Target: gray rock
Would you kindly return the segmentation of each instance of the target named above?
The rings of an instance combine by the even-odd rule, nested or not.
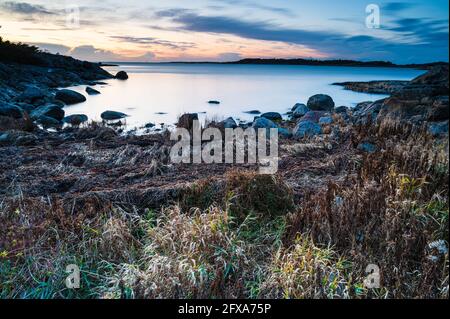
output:
[[[66,89],[64,89],[58,91],[55,96],[55,99],[63,102],[67,105],[70,105],[85,102],[86,100],[85,96],[75,91]]]
[[[220,104],[220,101],[212,100],[208,101],[208,104],[216,104],[216,105]]]
[[[86,91],[88,95],[96,95],[100,94],[100,92],[90,87],[86,87]]]
[[[262,114],[261,117],[264,118],[268,119],[272,121],[282,121],[282,115],[280,113],[274,112],[269,112]]]
[[[300,121],[297,125],[294,130],[294,136],[300,138],[309,137],[322,134],[322,129],[320,125],[314,122],[310,121]]]
[[[179,119],[177,124],[175,125],[179,128],[184,128],[188,130],[190,130],[193,128],[194,122],[199,120],[198,114],[196,113],[185,113],[187,114],[183,114]]]
[[[345,106],[338,106],[340,107],[336,107],[334,110],[335,113],[340,114],[344,114],[348,112],[348,108]]]
[[[238,126],[235,120],[231,117],[230,117],[225,120],[221,122],[221,126],[222,124],[224,128],[229,128],[233,129],[237,127]]]
[[[54,128],[58,129],[62,127],[62,122],[54,118],[48,116],[42,115],[38,116],[40,117],[35,118],[35,121],[39,124],[40,124],[45,128]]]
[[[369,153],[375,153],[377,151],[377,147],[373,144],[368,142],[362,142],[364,143],[360,143],[357,148],[358,150]]]
[[[65,116],[63,120],[64,122],[73,126],[79,126],[79,125],[88,121],[88,117],[86,115],[82,114],[72,114],[74,115]]]
[[[3,116],[15,118],[21,118],[22,116],[22,110],[18,107],[14,105],[6,103],[0,103],[0,115]]]
[[[288,129],[284,128],[279,128],[278,131],[279,135],[280,135],[285,138],[291,138],[293,135]]]
[[[153,123],[147,123],[147,125],[146,123],[144,127],[147,128],[151,128],[155,127],[155,124]]]
[[[128,117],[128,115],[121,112],[111,111],[110,112],[109,110],[102,113],[101,116],[102,119],[108,121],[119,120]]]
[[[319,124],[324,125],[329,125],[333,123],[333,120],[331,116],[324,116],[326,117],[321,117],[319,120]]]
[[[437,137],[447,134],[448,134],[449,130],[449,122],[447,119],[447,121],[432,123],[429,124],[428,129],[429,133],[434,136]]]
[[[262,113],[258,110],[252,110],[250,111],[245,112],[243,113],[254,115],[258,115]]]
[[[127,73],[124,71],[120,71],[116,74],[115,78],[121,80],[127,80],[129,78]]]
[[[313,96],[309,98],[307,105],[310,110],[317,111],[331,111],[335,108],[335,104],[333,100],[330,96],[323,94],[319,94]]]
[[[301,103],[298,103],[293,107],[291,117],[295,119],[303,117],[306,113],[307,114],[310,110],[306,105]]]
[[[278,128],[278,126],[272,121],[264,117],[259,117],[261,118],[256,118],[253,123],[252,127],[256,129],[265,128],[265,129]]]
[[[63,120],[65,113],[65,111],[61,108],[55,105],[48,105],[37,108],[31,112],[31,118],[36,119],[40,118],[42,116],[50,117],[59,121]]]
[[[44,98],[45,96],[45,92],[40,89],[36,87],[32,86],[30,86],[26,88],[24,92],[17,97],[17,100],[20,101],[28,102],[33,103],[35,100]]]

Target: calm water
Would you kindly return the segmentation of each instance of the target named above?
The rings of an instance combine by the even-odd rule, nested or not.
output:
[[[129,75],[128,81],[108,80],[106,85],[98,85],[94,88],[101,91],[101,95],[89,96],[84,92],[85,86],[71,88],[87,95],[87,102],[65,108],[67,114],[85,113],[91,120],[100,120],[100,114],[106,110],[120,111],[130,116],[126,121],[129,127],[138,127],[150,122],[158,124],[163,123],[170,125],[176,121],[177,116],[186,112],[198,112],[203,118],[224,118],[232,115],[235,119],[252,120],[254,116],[243,112],[257,109],[262,112],[275,111],[284,114],[296,103],[306,103],[310,96],[320,93],[328,94],[333,98],[337,106],[341,105],[352,106],[359,102],[378,99],[384,96],[359,93],[344,90],[340,87],[331,85],[333,82],[384,80],[410,80],[424,72],[419,70],[386,68],[328,67],[302,66],[182,64],[124,64],[117,67],[105,67],[113,74],[120,70],[125,70]],[[219,100],[221,105],[209,105],[208,100]]]

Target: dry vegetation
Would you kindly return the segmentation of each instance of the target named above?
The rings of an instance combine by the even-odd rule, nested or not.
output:
[[[99,143],[93,139],[69,145],[46,145],[52,156],[39,155],[39,161],[23,162],[21,167],[2,166],[16,172],[15,178],[3,177],[2,185],[10,185],[0,195],[0,298],[448,298],[448,140],[433,139],[422,130],[393,122],[385,122],[373,127],[343,128],[340,140],[320,139],[296,142],[282,141],[280,171],[276,176],[257,175],[252,170],[213,166],[209,169],[183,166],[174,167],[167,163],[165,144],[156,138],[135,138],[117,145],[118,137],[111,136]],[[78,176],[77,181],[68,186],[65,195],[30,194],[23,177],[33,171],[30,165],[39,165],[41,174],[32,176],[36,180]],[[65,287],[65,267],[69,264],[80,265],[82,273],[81,290],[70,290]],[[369,290],[363,284],[368,263],[377,264],[381,270],[381,289]],[[375,140],[380,150],[372,155],[359,152],[354,145],[368,138]],[[192,181],[188,185],[179,181]]]

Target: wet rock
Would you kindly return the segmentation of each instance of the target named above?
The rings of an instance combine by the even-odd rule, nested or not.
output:
[[[265,118],[275,122],[280,121],[282,121],[282,115],[280,113],[274,112],[268,112],[261,115],[262,118]]]
[[[295,119],[301,118],[302,117],[311,110],[306,106],[307,105],[301,103],[297,103],[292,109],[292,112],[291,117]]]
[[[82,114],[72,114],[74,115],[65,116],[63,120],[64,122],[73,126],[78,126],[88,121],[88,117],[86,115]]]
[[[18,107],[14,105],[8,103],[4,103],[0,102],[0,115],[3,116],[15,118],[21,118],[22,116],[22,110]]]
[[[217,105],[221,103],[219,102],[221,101],[212,100],[208,101],[208,104],[213,104]]]
[[[129,78],[127,73],[124,71],[120,71],[116,74],[115,78],[121,80],[127,80]]]
[[[448,134],[449,130],[449,122],[448,120],[446,121],[434,123],[430,123],[428,127],[428,130],[430,134],[436,137],[442,136],[443,135]]]
[[[108,111],[110,110],[106,111],[101,114],[101,118],[106,121],[110,121],[119,120],[128,117],[128,115],[121,112],[113,111]]]
[[[61,108],[55,105],[47,105],[38,108],[31,112],[31,118],[34,119],[40,118],[42,116],[50,117],[59,121],[63,120],[65,113],[65,111]]]
[[[96,95],[100,94],[100,92],[90,87],[86,87],[86,91],[88,95]]]
[[[179,119],[177,124],[175,125],[179,128],[184,128],[190,131],[191,129],[192,131],[194,121],[198,121],[199,118],[197,113],[185,113],[187,114],[183,114]]]
[[[300,138],[309,137],[317,135],[322,134],[322,129],[320,125],[314,122],[310,121],[300,121],[294,129],[294,137]]]
[[[368,142],[362,142],[364,143],[360,143],[357,147],[358,150],[368,153],[375,153],[377,151],[377,147],[373,144]]]
[[[75,91],[66,89],[64,89],[58,91],[55,96],[55,99],[63,102],[67,105],[70,105],[85,102],[86,100],[85,96]]]
[[[318,94],[309,98],[307,105],[310,110],[317,111],[331,111],[335,108],[335,104],[333,100],[330,96],[323,94]]]

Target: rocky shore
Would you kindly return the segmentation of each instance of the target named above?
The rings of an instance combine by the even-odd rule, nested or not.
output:
[[[393,82],[347,83],[345,88],[368,92],[390,93],[390,98],[358,104],[356,108],[336,105],[330,96],[319,94],[292,107],[287,121],[277,112],[258,114],[252,123],[238,123],[232,118],[206,124],[217,128],[279,128],[279,172],[273,176],[258,176],[256,164],[172,164],[169,157],[171,145],[168,131],[141,135],[119,134],[118,129],[98,123],[82,124],[86,118],[71,118],[76,125],[48,131],[42,121],[48,117],[60,124],[64,117],[64,105],[81,99],[77,94],[56,88],[77,84],[93,85],[98,81],[113,77],[97,65],[56,58],[45,67],[0,63],[0,257],[11,263],[14,274],[0,270],[0,282],[6,283],[0,294],[9,295],[35,289],[31,279],[14,277],[29,258],[43,258],[50,264],[66,260],[62,253],[82,254],[91,268],[97,288],[88,295],[105,298],[123,298],[130,290],[136,298],[178,297],[279,298],[370,298],[427,297],[448,298],[448,252],[436,249],[438,240],[448,243],[448,66],[439,66],[408,83]],[[368,260],[378,262],[383,269],[384,291],[368,291],[362,285]],[[180,117],[178,126],[191,129],[197,114],[186,114]],[[105,263],[110,266],[103,272],[99,270]],[[44,282],[46,275],[35,273]],[[350,262],[344,267],[341,258]],[[109,113],[105,117],[123,116]],[[292,269],[304,269],[298,272],[288,272]],[[52,276],[63,276],[55,270]],[[71,244],[58,249],[66,242]]]

